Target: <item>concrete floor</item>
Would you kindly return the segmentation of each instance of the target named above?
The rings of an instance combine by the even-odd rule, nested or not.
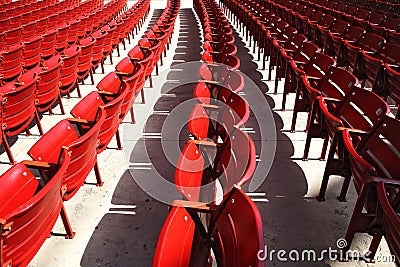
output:
[[[194,83],[197,79],[197,65],[201,55],[202,31],[191,5],[192,1],[182,0],[182,8],[177,19],[171,45],[158,76],[153,76],[154,88],[145,88],[146,104],[141,104],[140,97],[135,104],[136,124],[124,123],[120,126],[124,150],[116,150],[116,141],[112,140],[108,149],[99,155],[99,167],[105,183],[103,187],[97,187],[91,184],[95,181],[94,172],[89,175],[87,182],[73,198],[65,204],[73,229],[77,232],[73,240],[64,240],[62,224],[57,222],[53,236],[46,241],[29,266],[150,266],[159,232],[168,213],[168,201],[180,197],[171,184],[179,151],[189,137],[185,124],[189,114]],[[286,111],[281,111],[281,92],[276,95],[270,92],[274,83],[266,81],[267,73],[261,69],[261,62],[256,61],[249,42],[244,41],[242,33],[236,32],[235,37],[241,64],[240,71],[246,76],[246,86],[241,94],[248,100],[252,110],[251,116],[244,128],[256,143],[258,164],[253,183],[248,190],[259,208],[263,219],[265,239],[269,251],[283,249],[288,252],[293,249],[300,251],[313,249],[318,253],[329,248],[337,249],[337,240],[344,237],[356,197],[354,187],[350,189],[347,202],[341,203],[335,199],[342,183],[339,177],[331,179],[326,197],[326,202],[319,202],[314,199],[318,192],[325,162],[317,160],[322,142],[313,142],[309,161],[305,162],[301,160],[306,133],[300,130],[295,133],[289,132],[294,95],[289,94]],[[151,1],[151,11],[144,26],[118,58],[115,51],[114,63],[118,63],[137,42],[149,26],[155,22],[165,6],[166,0]],[[280,262],[275,255],[272,260],[267,260],[267,266],[370,266],[362,261],[352,261],[345,263],[329,261],[327,257],[317,262]],[[11,141],[16,160],[28,159],[27,152],[39,137],[37,128],[33,127],[31,137],[21,135]],[[68,116],[61,116],[56,107],[54,115],[44,114],[42,118],[43,129],[47,131],[60,120]],[[370,238],[366,235],[358,235],[353,243],[353,249],[363,252],[368,248]],[[79,100],[75,97],[63,100],[67,114]],[[377,255],[391,255],[386,245],[383,241]],[[95,89],[95,85],[83,85],[81,89],[84,96]],[[299,117],[297,129],[305,129],[305,116]],[[115,67],[106,60],[106,74]],[[95,77],[95,84],[105,76],[97,73]],[[0,156],[0,162],[9,162],[3,152]],[[9,168],[9,164],[0,164],[1,172]],[[385,262],[373,266],[394,266],[394,264]],[[128,1],[130,7],[135,1]]]

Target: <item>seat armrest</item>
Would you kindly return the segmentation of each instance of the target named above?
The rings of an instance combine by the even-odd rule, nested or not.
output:
[[[206,109],[219,109],[220,107],[216,105],[204,104],[202,104],[202,108],[203,107]]]
[[[217,208],[217,206],[216,205],[200,202],[191,201],[179,200],[175,200],[170,204],[173,206],[184,207],[184,208],[196,211],[203,212],[211,212],[216,210]]]
[[[398,69],[400,66],[396,64],[385,63],[388,65],[388,66],[393,68]]]
[[[85,119],[73,118],[67,118],[68,121],[72,123],[87,124],[91,123],[89,121]]]
[[[335,98],[328,97],[324,97],[322,98],[326,101],[334,102],[338,102],[343,101]]]
[[[105,95],[110,96],[111,95],[115,95],[115,93],[104,91],[100,91],[102,90],[96,92],[101,95]]]
[[[127,77],[131,76],[131,74],[124,72],[115,71],[115,74],[122,77]]]
[[[400,186],[400,181],[396,179],[398,179],[398,177],[396,177],[393,179],[388,178],[384,177],[374,176],[369,176],[365,177],[365,178],[368,183],[374,182],[372,183],[375,183],[382,182],[388,185],[395,186]]]
[[[220,84],[220,82],[212,80],[201,80],[198,82],[203,82],[207,84],[221,85]]]
[[[311,76],[309,76],[307,74],[306,78],[312,80],[320,80],[323,78]]]
[[[219,64],[211,63],[207,63],[206,62],[207,66],[215,67],[219,67],[221,65]]]
[[[346,130],[351,133],[353,134],[353,133],[357,135],[365,135],[369,132],[364,131],[364,130],[352,128],[342,127],[338,127],[337,130],[340,131]]]
[[[26,165],[27,167],[39,169],[48,169],[52,167],[53,165],[51,163],[40,161],[25,160],[21,162],[23,163],[22,164]]]
[[[216,147],[218,145],[215,143],[210,141],[204,140],[190,140],[188,141],[197,145],[201,145],[208,146]]]

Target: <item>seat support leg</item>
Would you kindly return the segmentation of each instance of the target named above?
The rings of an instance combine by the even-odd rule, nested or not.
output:
[[[70,224],[70,222],[65,209],[64,205],[62,203],[61,211],[60,213],[64,227],[66,231],[66,235],[65,237],[66,239],[70,239],[74,238],[75,234],[75,231],[74,233]]]
[[[94,166],[94,168],[96,179],[97,181],[96,186],[102,186],[104,183],[101,178],[100,172],[97,161],[96,162]]]
[[[2,135],[3,143],[4,147],[11,164],[14,165],[16,163],[10,149],[8,142],[4,133],[4,131]]]

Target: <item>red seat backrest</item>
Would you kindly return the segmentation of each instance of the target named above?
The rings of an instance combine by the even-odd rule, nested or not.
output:
[[[236,164],[236,175],[234,183],[241,186],[250,180],[252,177],[256,167],[256,148],[254,143],[252,139],[248,134],[237,128],[230,134],[230,143],[232,152],[235,156]]]
[[[338,99],[342,99],[358,84],[358,80],[354,75],[347,71],[343,69],[336,67],[331,67],[329,71],[321,81],[319,84],[319,89],[321,92],[322,96],[334,98]]]
[[[0,52],[0,57],[2,57],[2,60],[0,62],[0,76],[2,80],[6,81],[10,81],[18,77],[22,73],[23,67],[22,65],[23,61],[23,46],[19,44],[10,47],[5,50],[1,51]]]
[[[108,92],[115,94],[118,94],[121,89],[122,82],[118,76],[115,72],[111,72],[105,76],[98,84],[96,87],[98,90]]]
[[[193,109],[189,117],[188,123],[188,127],[190,132],[196,139],[201,140],[206,139],[209,135],[209,129],[210,119],[206,111],[202,105],[200,104],[196,104],[193,108]]]
[[[62,60],[63,60],[63,64],[60,73],[60,91],[63,92],[68,91],[72,88],[69,87],[72,86],[77,82],[77,69],[79,56],[81,51],[79,47],[76,45],[74,45],[69,48],[63,51]]]
[[[39,183],[34,175],[22,164],[18,164],[13,167],[9,169],[4,173],[0,177],[0,185],[2,189],[0,196],[0,200],[2,204],[0,208],[0,218],[2,218],[19,207],[24,204],[33,197],[38,187]]]
[[[203,180],[203,175],[207,175],[204,171],[206,167],[204,158],[200,149],[195,142],[188,141],[182,151],[177,164],[174,178],[174,182],[176,186],[178,191],[188,200],[193,201],[199,201],[200,196],[205,197],[205,193],[201,194],[205,189],[211,190],[212,194],[211,199],[215,198],[213,194],[214,190],[214,182],[206,184]],[[207,197],[211,197],[208,194]],[[210,177],[207,177],[208,180]]]
[[[195,224],[186,210],[181,207],[172,207],[159,236],[159,240],[155,252],[152,267],[174,266],[189,266],[194,235],[195,233]]]
[[[213,249],[216,255],[216,259],[218,266],[229,266],[233,267],[252,266],[260,267],[266,265],[258,257],[258,252],[264,248],[263,226],[260,214],[256,205],[242,190],[234,188],[231,193],[226,195],[224,201],[226,204],[216,222],[213,234],[215,242]]]
[[[365,131],[369,131],[378,125],[383,118],[390,112],[390,110],[386,102],[380,97],[374,93],[367,90],[355,87],[349,95],[348,95],[338,111],[337,115],[345,125],[344,126]]]
[[[30,77],[26,80],[20,80],[22,83],[22,85],[18,84],[14,84],[10,83],[0,88],[0,93],[3,100],[7,98],[7,101],[2,101],[2,107],[3,111],[2,120],[3,120],[2,125],[3,130],[5,130],[8,136],[12,136],[21,132],[25,130],[35,116],[36,109],[35,104],[35,100],[36,82],[37,78],[35,77]]]
[[[167,266],[212,266],[209,259],[211,247],[215,256],[218,266],[229,267],[255,266],[260,267],[266,264],[257,258],[258,252],[264,248],[263,226],[260,214],[256,206],[246,194],[241,190],[235,187],[225,195],[223,201],[219,206],[212,205],[210,212],[203,203],[194,203],[194,205],[190,205],[185,202],[175,201],[171,210],[161,231],[157,245],[153,262],[153,267],[169,265]],[[198,212],[208,212],[211,214],[204,227],[200,222]]]
[[[216,104],[222,108],[222,109],[227,108],[231,109],[233,112],[235,120],[235,125],[239,127],[246,123],[250,115],[250,110],[249,105],[245,99],[233,91],[229,89],[224,87],[220,87],[218,91],[218,96],[216,100],[221,102]],[[222,121],[219,118],[218,121]]]
[[[39,111],[47,110],[55,103],[58,98],[60,93],[59,88],[59,82],[61,69],[62,65],[62,61],[59,56],[55,56],[47,60],[42,63],[42,71],[38,73],[38,78],[36,96],[36,104]]]
[[[397,135],[400,128],[400,122],[393,118],[387,116],[383,122],[366,138],[362,140],[357,149],[358,152],[362,158],[372,166],[373,173],[371,170],[366,170],[363,175],[367,174],[389,178],[398,180],[400,176],[400,165],[394,163],[399,160],[400,150],[400,142]]]

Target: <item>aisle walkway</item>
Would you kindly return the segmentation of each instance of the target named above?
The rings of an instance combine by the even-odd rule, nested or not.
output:
[[[102,219],[92,236],[81,261],[81,266],[93,266],[101,262],[101,266],[151,266],[155,246],[162,226],[168,212],[168,206],[154,199],[143,191],[135,181],[150,181],[159,175],[168,179],[174,177],[175,168],[168,160],[162,150],[161,143],[161,130],[169,113],[174,107],[192,97],[193,84],[184,84],[183,77],[176,75],[174,65],[182,61],[194,61],[200,58],[199,34],[194,30],[197,26],[191,9],[182,9],[179,14],[180,26],[176,28],[178,40],[176,49],[171,49],[169,53],[173,54],[172,67],[165,73],[167,80],[164,84],[158,84],[154,89],[163,92],[169,91],[167,95],[163,93],[154,105],[152,113],[147,118],[138,118],[146,120],[144,129],[139,139],[133,138],[136,125],[126,125],[124,141],[137,141],[128,159],[131,167],[121,177],[112,197],[111,203],[117,207],[128,206],[135,206],[135,218],[130,214],[119,214],[107,213]],[[181,198],[176,191],[174,199]],[[190,33],[184,30],[191,28]],[[123,212],[128,209],[118,209]],[[188,136],[187,130],[183,135]],[[179,141],[178,135],[175,141]],[[175,79],[174,83],[170,82]]]

